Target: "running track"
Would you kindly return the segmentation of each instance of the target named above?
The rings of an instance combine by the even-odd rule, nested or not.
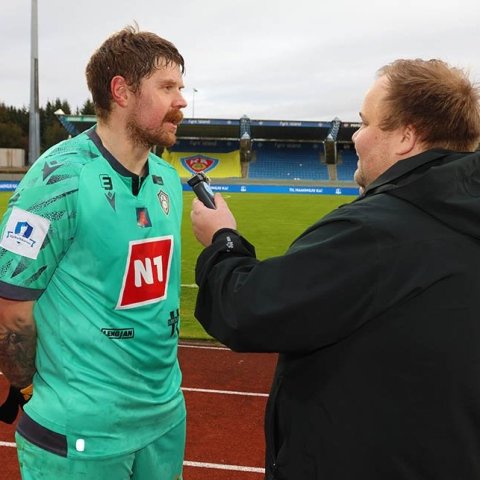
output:
[[[262,480],[264,469],[264,447],[263,425],[264,411],[276,361],[276,355],[260,354],[242,354],[233,352],[223,347],[207,343],[187,343],[181,342],[179,350],[179,359],[183,374],[183,388],[187,406],[187,440],[184,469],[184,480]],[[0,423],[0,480],[20,480],[14,441],[14,427]],[[4,400],[7,390],[7,383],[4,377],[0,374],[0,401]]]

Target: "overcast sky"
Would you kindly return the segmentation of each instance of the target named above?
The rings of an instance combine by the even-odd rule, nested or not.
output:
[[[185,117],[237,119],[245,114],[254,119],[330,121],[336,116],[343,121],[359,121],[358,112],[365,92],[379,67],[398,58],[441,58],[453,65],[467,69],[476,81],[480,81],[480,0],[474,0],[237,0],[176,0],[38,0],[40,105],[44,106],[48,100],[67,100],[73,109],[80,107],[89,97],[84,70],[90,56],[108,35],[136,21],[142,30],[150,30],[172,41],[186,60],[185,97],[189,104],[185,111]],[[0,0],[0,102],[17,107],[30,106],[30,34],[31,0]]]

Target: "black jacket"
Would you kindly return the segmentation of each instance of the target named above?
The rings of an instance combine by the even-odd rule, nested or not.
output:
[[[480,153],[462,154],[441,150],[432,150],[397,163],[374,182],[358,200],[337,209],[306,230],[283,256],[257,261],[253,246],[231,229],[217,232],[213,244],[204,250],[197,261],[196,278],[200,288],[195,313],[205,330],[235,351],[280,352],[266,415],[266,480],[480,480]]]

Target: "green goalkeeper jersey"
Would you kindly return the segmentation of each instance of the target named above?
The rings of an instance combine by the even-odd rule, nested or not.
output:
[[[66,436],[69,457],[104,457],[133,451],[149,443],[185,418],[184,398],[180,389],[181,375],[177,359],[179,323],[180,267],[180,231],[182,211],[182,187],[177,173],[169,164],[153,154],[149,154],[147,175],[141,178],[127,171],[103,146],[93,127],[76,137],[54,146],[39,158],[24,177],[10,201],[0,229],[0,296],[20,300],[35,300],[34,315],[38,334],[33,397],[24,410],[32,419],[48,429]]]

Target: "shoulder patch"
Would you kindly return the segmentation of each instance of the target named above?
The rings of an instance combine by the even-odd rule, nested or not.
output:
[[[17,207],[13,207],[9,218],[6,224],[0,243],[0,247],[19,255],[33,259],[36,259],[45,239],[50,226],[50,221],[45,218]]]

